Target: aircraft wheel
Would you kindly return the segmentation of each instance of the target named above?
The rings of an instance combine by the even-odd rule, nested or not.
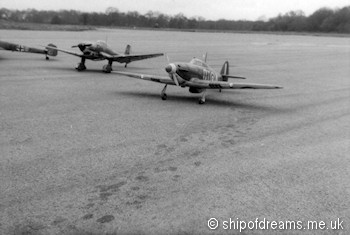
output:
[[[84,64],[80,63],[76,66],[76,70],[81,71],[86,70],[86,66]]]
[[[166,100],[167,99],[167,95],[165,94],[164,94],[161,96],[162,100]]]
[[[108,65],[104,65],[103,68],[103,72],[107,73],[111,73],[112,69],[112,67],[111,66],[107,64]]]
[[[201,99],[199,99],[199,104],[204,104],[205,102],[205,100]]]

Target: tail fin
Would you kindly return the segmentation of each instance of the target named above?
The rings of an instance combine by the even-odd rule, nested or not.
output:
[[[223,82],[224,81],[228,81],[228,78],[243,79],[245,79],[245,77],[244,77],[229,75],[229,63],[228,61],[224,61],[226,62],[224,63],[220,73],[222,77]]]
[[[224,63],[220,72],[221,75],[228,75],[229,73],[229,63],[228,61],[224,61],[226,62]],[[227,81],[228,79],[227,77],[223,76],[223,81]]]
[[[51,44],[46,45],[50,47],[46,47],[47,53],[47,55],[52,56],[57,56],[58,53],[57,50],[50,48],[52,47],[57,48],[57,46],[53,44],[49,43]]]
[[[127,45],[124,53],[125,55],[129,55],[131,50],[131,46],[129,45]]]

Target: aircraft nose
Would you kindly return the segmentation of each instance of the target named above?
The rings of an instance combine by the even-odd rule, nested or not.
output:
[[[172,68],[169,64],[168,67],[167,65],[165,69],[166,71],[166,72],[170,73],[172,69]]]
[[[175,73],[176,72],[176,68],[175,64],[169,64],[168,67],[167,65],[165,69],[167,73]]]

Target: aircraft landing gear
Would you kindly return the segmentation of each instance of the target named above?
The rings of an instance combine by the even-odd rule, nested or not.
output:
[[[49,60],[49,57],[46,55],[45,59],[48,60]]]
[[[126,62],[124,67],[127,68],[128,62],[127,64]]]
[[[82,58],[80,64],[79,62],[75,68],[77,71],[82,71],[86,70],[85,62],[85,58]]]
[[[112,69],[112,61],[109,61],[108,64],[103,66],[103,72],[107,73],[111,73]]]
[[[204,104],[205,102],[205,100],[206,90],[204,90],[200,99],[199,100],[199,104]]]
[[[107,73],[111,73],[112,69],[111,65],[107,64],[108,65],[104,65],[103,68],[103,72]]]
[[[77,71],[82,71],[86,70],[86,68],[85,64],[81,63],[78,63],[76,67],[75,67]]]
[[[161,93],[161,98],[162,100],[166,100],[167,98],[167,96],[165,92],[166,92],[167,85],[165,85]]]

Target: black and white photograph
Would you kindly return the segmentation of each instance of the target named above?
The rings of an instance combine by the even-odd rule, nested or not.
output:
[[[301,234],[319,234],[342,235],[350,234],[350,0],[219,0],[127,0],[0,0],[0,235],[132,235]]]

